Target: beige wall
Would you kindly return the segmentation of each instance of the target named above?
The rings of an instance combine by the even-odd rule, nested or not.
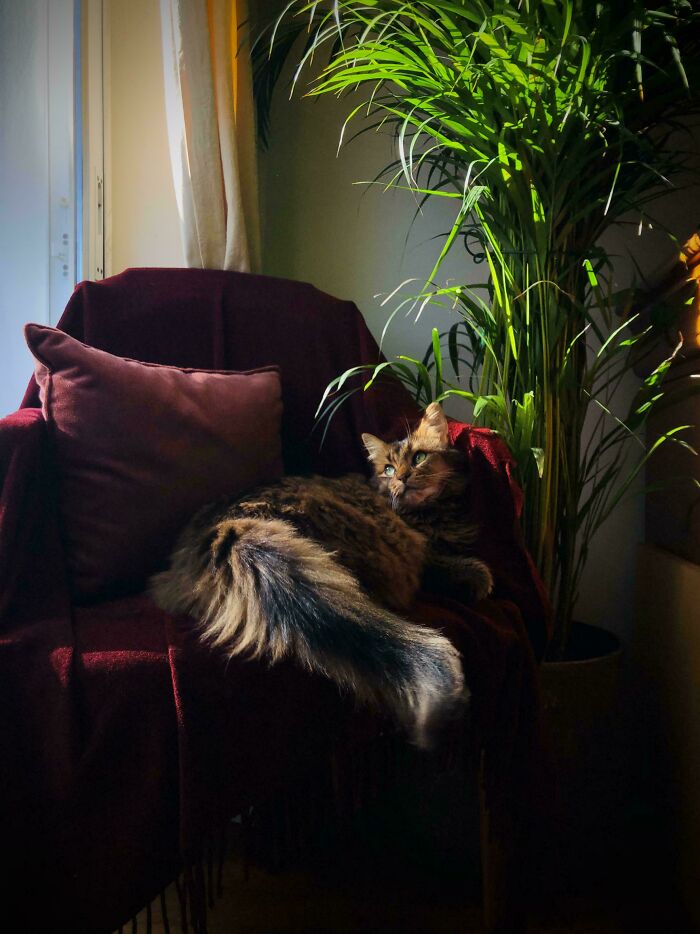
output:
[[[393,158],[390,138],[370,132],[336,154],[344,110],[333,99],[288,102],[284,93],[278,93],[273,112],[272,141],[268,152],[261,155],[261,189],[263,201],[263,251],[266,273],[311,281],[321,289],[356,302],[379,338],[389,310],[395,307],[402,295],[381,308],[381,300],[406,279],[418,280],[403,291],[403,297],[422,285],[430,271],[439,246],[432,238],[449,229],[454,215],[452,204],[434,201],[426,206],[406,241],[406,236],[418,206],[409,192],[384,192],[381,186],[355,184],[372,178]],[[401,313],[388,333],[387,352],[422,356],[433,325],[443,329],[455,320],[447,311],[426,310],[419,323]],[[454,258],[446,275],[474,277],[474,269]]]
[[[179,221],[170,166],[163,94],[163,71],[158,0],[106,0],[107,79],[106,108],[108,116],[108,131],[106,139],[106,164],[107,274],[113,274],[131,266],[183,266],[184,258],[179,229]]]

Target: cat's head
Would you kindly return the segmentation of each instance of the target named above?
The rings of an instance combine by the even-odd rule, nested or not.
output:
[[[370,434],[363,434],[362,438],[374,470],[373,485],[388,498],[393,509],[398,512],[418,508],[439,497],[448,481],[456,474],[454,452],[449,443],[447,420],[439,403],[432,403],[427,407],[419,425],[403,440],[387,443]]]

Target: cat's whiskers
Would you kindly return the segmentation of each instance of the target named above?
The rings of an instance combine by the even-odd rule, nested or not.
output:
[[[412,488],[425,488],[447,479],[453,475],[453,471],[449,470],[442,471],[434,471],[422,477],[417,476],[412,478],[410,486]]]

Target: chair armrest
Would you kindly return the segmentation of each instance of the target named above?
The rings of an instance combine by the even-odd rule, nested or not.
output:
[[[488,429],[450,421],[450,441],[468,456],[472,482],[472,516],[480,530],[479,548],[481,558],[490,566],[496,581],[494,596],[512,602],[520,611],[536,656],[542,657],[551,634],[552,612],[550,601],[537,571],[524,543],[520,520],[524,496],[517,482],[515,461],[501,438]]]
[[[46,426],[41,410],[28,408],[18,411],[0,420],[0,619],[2,619],[15,594],[16,585],[28,554],[33,534],[41,516],[46,491],[42,489],[43,453]]]

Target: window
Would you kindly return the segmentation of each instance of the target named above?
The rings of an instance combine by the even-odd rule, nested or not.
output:
[[[22,326],[27,320],[55,324],[79,278],[103,276],[102,143],[102,0],[0,0],[0,245],[0,417],[17,408],[32,370],[32,360],[23,343]],[[94,123],[94,132],[83,131]]]

